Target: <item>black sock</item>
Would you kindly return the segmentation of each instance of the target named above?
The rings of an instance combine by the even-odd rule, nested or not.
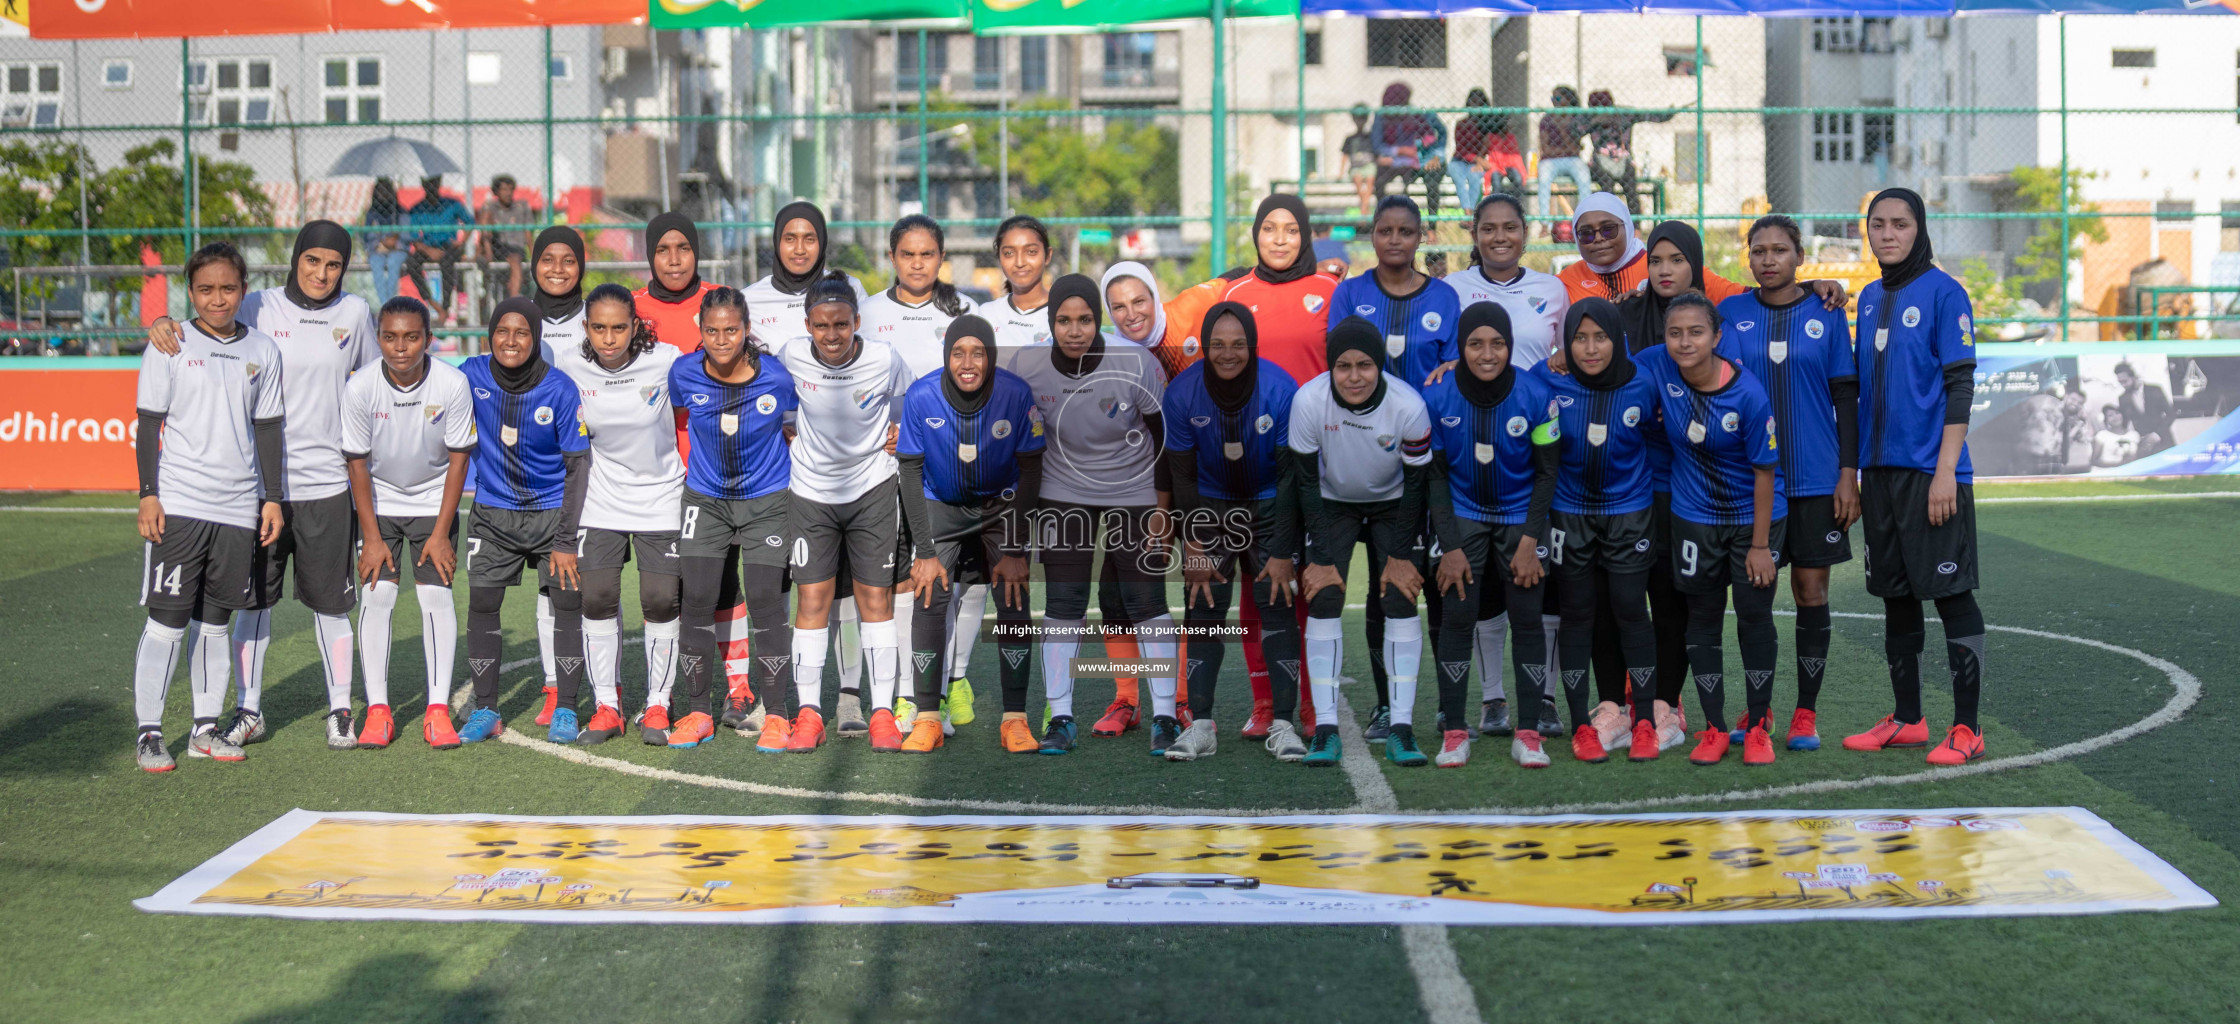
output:
[[[921,714],[940,711],[943,676],[943,662],[947,646],[946,616],[953,589],[936,587],[928,603],[925,592],[917,592],[907,596],[922,601],[913,614],[912,635],[905,640],[910,650],[911,689],[913,701]],[[910,723],[897,723],[907,729]]]
[[[1798,674],[1798,708],[1816,711],[1816,701],[1823,682],[1832,635],[1830,608],[1826,605],[1798,606],[1795,633]]]
[[[1707,728],[1724,733],[1730,730],[1724,714],[1723,642],[1726,596],[1721,590],[1704,594],[1688,595],[1689,621],[1687,632],[1687,655]]]
[[[1954,702],[1954,722],[1980,732],[1978,718],[1985,652],[1985,628],[1982,615],[1971,593],[1964,592],[1958,596],[1937,600],[1937,609],[1944,626]]]
[[[1573,729],[1584,726],[1589,718],[1589,698],[1587,690],[1588,666],[1591,660],[1591,627],[1583,627],[1575,630],[1567,623],[1558,633],[1558,655],[1560,678]]]
[[[477,709],[495,709],[498,700],[499,666],[503,650],[502,622],[500,616],[504,594],[502,589],[494,587],[470,587],[470,607],[468,619],[467,653],[471,681]]]
[[[1886,615],[1885,653],[1894,695],[1894,718],[1904,725],[1923,721],[1921,699],[1921,658],[1925,645],[1925,627],[1919,600],[1897,598],[1885,599]]]
[[[575,711],[584,678],[585,641],[583,631],[582,596],[580,590],[555,589],[550,596],[555,619],[553,642],[556,672],[557,707]]]
[[[1746,711],[1744,726],[1767,725],[1772,699],[1772,688],[1778,657],[1778,634],[1772,618],[1773,587],[1759,588],[1745,583],[1736,587],[1737,638],[1746,681]]]
[[[1369,656],[1376,706],[1388,707],[1390,703],[1389,678],[1382,654],[1385,635],[1385,615],[1381,601],[1369,600],[1365,609],[1364,624],[1364,639]],[[1372,594],[1376,588],[1372,581]],[[1371,580],[1377,577],[1372,573]]]
[[[1471,673],[1476,615],[1455,614],[1451,620],[1442,620],[1435,631],[1435,657],[1439,707],[1444,720],[1444,727],[1450,729],[1469,729],[1473,724],[1467,715],[1467,686]],[[1475,609],[1479,603],[1478,582],[1474,582],[1466,588],[1465,600],[1457,605],[1457,611],[1464,607]]]
[[[1260,644],[1269,673],[1273,708],[1273,719],[1295,723],[1300,689],[1298,676],[1301,662],[1301,637],[1293,604],[1273,604],[1268,582],[1256,579],[1252,589],[1260,604]]]
[[[1232,592],[1229,585],[1216,585],[1216,601],[1212,607],[1198,606],[1190,608],[1185,619],[1188,641],[1184,652],[1189,711],[1194,718],[1211,718],[1215,684],[1225,660],[1225,640],[1208,632],[1200,632],[1218,627],[1225,621],[1229,603],[1226,599]]]

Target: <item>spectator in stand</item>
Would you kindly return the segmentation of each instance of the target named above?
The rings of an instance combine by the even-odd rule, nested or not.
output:
[[[1552,186],[1557,176],[1568,178],[1575,189],[1575,203],[1594,191],[1586,164],[1580,157],[1580,137],[1587,132],[1586,118],[1579,114],[1551,112],[1542,116],[1539,127],[1538,201],[1539,214],[1553,217]],[[1569,86],[1556,86],[1552,93],[1551,105],[1558,108],[1578,108],[1578,93]],[[1552,221],[1545,230],[1553,237],[1555,225]]]
[[[1474,210],[1485,188],[1498,181],[1508,189],[1521,191],[1523,187],[1523,165],[1508,114],[1466,113],[1457,120],[1453,133],[1453,146],[1448,170],[1462,208]],[[1466,106],[1480,110],[1492,106],[1484,89],[1472,88],[1467,95]]]
[[[408,244],[401,229],[374,233],[370,237],[368,261],[377,297],[376,307],[395,297],[406,257]],[[393,181],[386,177],[379,177],[373,184],[368,207],[363,222],[366,227],[400,229],[408,223]]]
[[[1586,123],[1593,148],[1589,167],[1597,190],[1611,192],[1623,198],[1630,212],[1636,214],[1641,212],[1636,190],[1636,168],[1630,154],[1631,133],[1635,124],[1671,121],[1677,112],[1670,109],[1661,114],[1619,113],[1614,111],[1591,116]],[[1597,90],[1589,95],[1589,108],[1616,108],[1613,94],[1607,90]]]
[[[493,178],[489,195],[475,215],[475,222],[485,229],[478,233],[477,267],[486,271],[492,262],[503,261],[509,269],[504,293],[487,299],[492,303],[523,294],[525,253],[529,238],[527,228],[535,224],[537,212],[527,201],[515,203],[517,183],[511,174],[499,174]],[[518,230],[495,230],[507,225],[520,225]]]
[[[1351,111],[1356,131],[1342,142],[1341,151],[1345,159],[1349,178],[1356,188],[1359,205],[1357,213],[1365,217],[1375,204],[1374,184],[1378,173],[1377,151],[1369,126],[1371,111],[1365,104],[1356,104]]]
[[[1396,179],[1400,181],[1403,195],[1411,181],[1420,181],[1426,190],[1428,211],[1437,214],[1439,182],[1444,175],[1447,135],[1445,127],[1434,117],[1425,114],[1379,112],[1373,121],[1371,131],[1376,153],[1377,172],[1371,188],[1372,196],[1381,195],[1387,184]],[[1385,108],[1402,108],[1410,105],[1412,89],[1404,83],[1394,82],[1386,88],[1380,105]]]
[[[468,234],[475,221],[464,203],[441,192],[441,175],[424,178],[421,183],[422,196],[407,212],[407,224],[418,230],[405,234],[408,245],[402,271],[431,305],[441,304],[446,326],[456,326],[461,277],[458,266]],[[425,264],[431,260],[438,261],[442,288],[440,299],[429,287],[424,271]]]
[[[2118,400],[2124,419],[2137,436],[2138,454],[2151,454],[2173,446],[2172,432],[2174,416],[2164,388],[2142,382],[2133,366],[2127,362],[2117,364],[2114,373],[2122,392]],[[2100,452],[2095,450],[2096,465],[2098,461]]]

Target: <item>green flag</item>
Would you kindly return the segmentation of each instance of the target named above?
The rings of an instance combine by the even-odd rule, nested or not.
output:
[[[758,28],[785,27],[843,21],[865,21],[963,18],[967,12],[966,0],[651,0],[650,9],[652,27],[665,29],[750,26]]]
[[[1031,31],[1045,29],[1090,29],[1175,19],[1210,18],[1212,7],[1209,0],[970,0],[974,31],[982,33]],[[1227,16],[1234,18],[1274,16],[1292,17],[1300,14],[1300,0],[1232,0],[1224,6]]]

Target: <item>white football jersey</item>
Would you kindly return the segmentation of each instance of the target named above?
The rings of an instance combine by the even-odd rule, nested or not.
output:
[[[342,449],[348,455],[365,455],[371,480],[376,515],[395,517],[433,516],[439,512],[451,452],[471,452],[477,440],[470,385],[464,373],[442,359],[431,359],[423,378],[411,388],[397,388],[381,365],[354,376],[346,389]]]
[[[247,295],[236,319],[269,337],[278,346],[286,365],[285,384],[289,420],[285,426],[287,450],[286,497],[293,502],[331,497],[348,491],[348,479],[341,455],[343,392],[352,372],[379,359],[376,330],[366,301],[346,292],[324,309],[306,310],[290,301],[280,286]]]
[[[861,349],[851,362],[834,368],[819,361],[811,339],[789,341],[778,354],[794,380],[798,406],[794,421],[797,433],[792,445],[792,492],[821,504],[843,504],[856,499],[898,473],[897,459],[885,451],[890,426],[898,420],[902,400],[914,379],[893,347],[858,336]]]
[[[1505,284],[1487,280],[1481,267],[1468,267],[1443,279],[1457,291],[1462,309],[1486,300],[1504,306],[1512,322],[1511,361],[1521,372],[1542,363],[1558,340],[1569,306],[1567,290],[1559,278],[1526,267],[1515,281]],[[1465,339],[1456,338],[1458,350]]]
[[[1430,463],[1430,422],[1424,402],[1414,390],[1387,375],[1385,396],[1373,407],[1357,414],[1342,407],[1337,401],[1327,371],[1299,388],[1291,410],[1289,447],[1296,453],[1318,453],[1323,498],[1361,504],[1399,499],[1403,492],[1404,466],[1424,466]]]
[[[547,362],[556,362],[555,353],[564,351],[580,355],[581,346],[587,336],[585,310],[580,306],[575,314],[563,320],[544,319],[540,328],[540,339],[544,347],[544,355]]]
[[[808,338],[805,310],[805,294],[786,294],[777,288],[771,276],[766,276],[742,290],[747,306],[747,321],[750,338],[758,349],[764,352],[777,352],[788,340]],[[867,296],[862,284],[850,274],[849,278],[860,306]]]
[[[939,309],[931,300],[916,306],[900,302],[891,288],[867,299],[859,310],[859,333],[864,339],[889,345],[903,361],[912,380],[942,369],[945,359],[945,340],[947,329],[955,318]]]
[[[1055,344],[1005,351],[1007,368],[1030,384],[1045,431],[1046,452],[1043,458],[1042,498],[1069,503],[1099,506],[1149,506],[1156,503],[1154,471],[1163,440],[1150,432],[1144,417],[1160,414],[1166,382],[1159,361],[1140,345],[1120,339],[1109,339],[1094,370],[1077,378],[1059,371],[1054,364]]]
[[[167,516],[180,516],[228,525],[256,528],[261,504],[252,423],[282,417],[286,414],[283,356],[275,341],[252,327],[232,341],[213,337],[191,321],[181,326],[179,354],[167,357],[152,347],[142,356],[136,395],[136,409],[165,415],[158,473],[159,496]]]
[[[1030,347],[1050,344],[1051,338],[1047,306],[1039,306],[1031,310],[1021,310],[1015,306],[1010,295],[998,295],[976,309],[975,313],[993,325],[999,353],[1009,353]]]
[[[668,393],[669,370],[680,354],[672,345],[656,344],[614,372],[582,356],[579,346],[555,352],[553,366],[575,383],[579,391],[582,423],[590,441],[590,468],[581,526],[631,533],[679,531],[685,468],[678,450],[675,419]]]

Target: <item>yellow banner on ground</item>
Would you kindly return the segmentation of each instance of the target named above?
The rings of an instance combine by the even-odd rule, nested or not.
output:
[[[581,817],[430,816],[293,811],[136,906],[153,912],[359,919],[726,923],[891,922],[1614,924],[2099,913],[2215,906],[2215,898],[2095,815],[2078,808],[1989,808],[1924,811],[1759,812],[1559,817],[1352,816],[1257,818],[997,817]]]

